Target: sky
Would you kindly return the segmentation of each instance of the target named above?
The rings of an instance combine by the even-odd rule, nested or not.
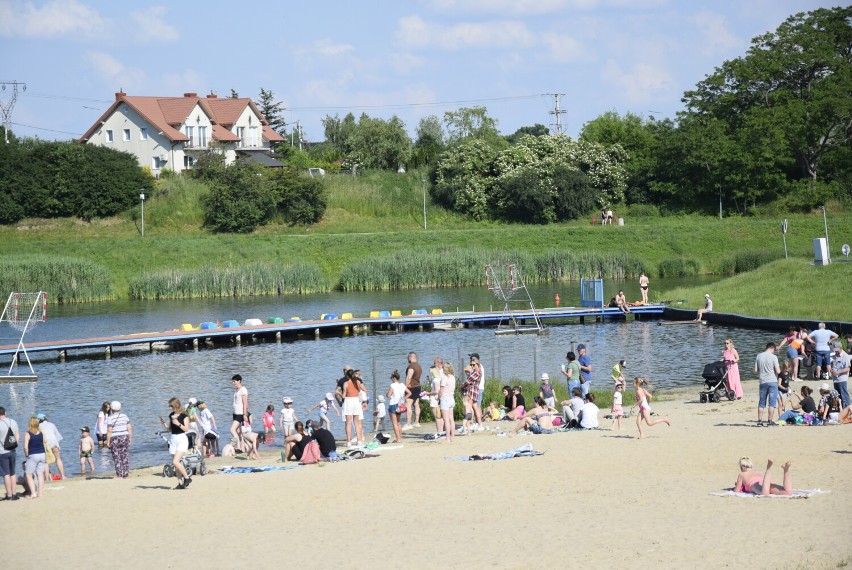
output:
[[[306,141],[323,141],[322,117],[352,113],[387,119],[397,114],[413,137],[421,117],[473,106],[485,106],[504,135],[540,122],[556,132],[553,93],[559,96],[563,132],[576,137],[585,123],[610,110],[671,119],[682,109],[681,96],[723,62],[744,55],[753,37],[773,30],[791,14],[833,5],[813,0],[313,0],[309,2],[256,1],[248,3],[214,0],[177,2],[70,0],[0,0],[0,80],[25,83],[12,110],[12,131],[19,136],[64,140],[79,137],[94,123],[121,90],[130,95],[179,96],[186,92],[228,96],[232,90],[256,100],[262,87],[286,106],[285,121],[300,124]],[[12,86],[0,94],[4,109],[11,103]]]

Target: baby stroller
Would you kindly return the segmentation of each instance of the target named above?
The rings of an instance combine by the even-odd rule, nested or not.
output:
[[[199,475],[204,476],[209,472],[203,454],[196,450],[194,445],[195,433],[188,433],[189,443],[188,451],[181,457],[181,463],[184,467],[189,475]],[[175,476],[175,467],[172,463],[168,463],[163,466],[163,476],[169,478]],[[156,433],[168,444],[170,436],[169,431],[160,431]]]
[[[717,361],[705,365],[702,376],[704,378],[707,389],[699,393],[699,399],[701,403],[714,402],[719,402],[724,396],[729,400],[735,400],[735,392],[726,388],[725,381],[727,374],[727,368],[724,361]]]

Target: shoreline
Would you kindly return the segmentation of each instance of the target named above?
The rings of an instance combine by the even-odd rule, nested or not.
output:
[[[833,568],[852,559],[852,548],[841,531],[820,534],[819,547],[779,548],[788,530],[775,523],[788,520],[821,520],[852,505],[852,494],[845,474],[851,433],[845,426],[756,428],[756,380],[746,380],[744,400],[699,405],[695,387],[666,390],[651,403],[658,414],[672,417],[672,428],[662,424],[646,429],[646,439],[638,440],[633,416],[623,422],[623,431],[608,431],[609,421],[601,419],[601,430],[499,437],[490,431],[457,437],[452,445],[413,437],[431,431],[433,425],[404,433],[403,447],[379,452],[377,458],[307,466],[284,471],[196,476],[190,489],[174,491],[175,479],[163,480],[160,467],[136,468],[127,480],[112,479],[112,472],[50,483],[43,498],[2,504],[14,526],[13,534],[27,545],[47,537],[52,547],[39,552],[40,562],[74,568],[90,564],[92,538],[107,538],[111,549],[130,567],[176,566],[195,541],[213,539],[215,544],[204,547],[206,566],[225,569],[251,562],[303,557],[316,548],[325,563],[334,568],[461,567],[484,563],[500,569],[563,563],[566,555],[590,568],[645,565],[662,568],[783,567]],[[780,462],[793,459],[793,487],[830,489],[831,493],[804,500],[719,497],[709,495],[734,485],[741,455],[749,455],[761,469],[768,457]],[[459,462],[444,458],[504,451],[530,442],[543,456],[497,461]],[[209,463],[212,470],[225,465],[277,465],[280,446],[263,451],[259,462],[220,457]],[[18,548],[9,552],[10,567],[26,567],[33,558]]]

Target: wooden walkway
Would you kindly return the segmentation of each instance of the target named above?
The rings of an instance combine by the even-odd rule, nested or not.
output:
[[[334,336],[343,334],[381,332],[402,332],[406,330],[422,330],[445,329],[450,327],[469,328],[480,326],[494,326],[506,321],[504,311],[469,311],[435,314],[417,314],[377,318],[365,317],[325,320],[314,320],[184,331],[179,330],[151,333],[140,333],[100,337],[27,343],[25,338],[26,351],[32,357],[37,354],[55,352],[63,360],[71,350],[100,350],[109,355],[115,347],[138,345],[142,349],[153,350],[156,345],[197,347],[201,344],[211,343],[239,343],[257,338],[281,340],[284,336],[296,338],[307,335],[314,338],[324,335]],[[624,319],[625,315],[617,308],[564,307],[536,309],[537,317],[543,321],[559,321],[578,320],[582,323],[589,319],[600,321],[607,319]],[[665,306],[656,304],[630,308],[634,319],[662,317]],[[527,319],[533,320],[533,311],[528,310],[513,310],[514,317],[522,323]],[[0,345],[0,356],[14,355],[18,344]]]

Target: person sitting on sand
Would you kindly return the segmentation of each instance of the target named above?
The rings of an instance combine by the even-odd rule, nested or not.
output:
[[[706,313],[713,311],[713,302],[709,294],[705,294],[705,307],[697,311],[697,316],[694,322],[700,322]]]
[[[580,387],[577,386],[572,389],[571,394],[572,396],[570,400],[564,400],[561,402],[565,424],[569,427],[574,428],[579,427],[579,417],[585,403],[581,396],[582,392]]]
[[[307,444],[311,441],[311,437],[305,431],[302,421],[297,421],[294,426],[295,431],[292,435],[285,437],[285,461],[293,459],[297,461],[301,460],[302,454]]]
[[[779,421],[787,422],[791,419],[795,420],[796,417],[802,414],[815,414],[817,409],[815,402],[811,396],[813,390],[807,386],[803,386],[800,391],[801,396],[791,392],[790,401],[790,410],[785,411],[779,418]]]
[[[545,434],[552,433],[554,428],[553,421],[553,417],[558,416],[558,411],[554,408],[550,406],[540,397],[535,397],[534,400],[536,406],[529,410],[510,433],[510,435],[518,433],[523,429],[527,429],[535,434]]]
[[[511,396],[507,397],[506,404],[507,412],[503,419],[512,420],[518,420],[525,415],[525,400],[522,394],[522,387],[518,385],[513,387],[511,392]]]
[[[771,483],[771,468],[773,464],[773,460],[768,460],[765,473],[762,475],[752,469],[753,465],[749,457],[742,457],[739,462],[740,472],[734,488],[734,492],[749,493],[764,496],[771,495],[780,495],[791,496],[793,491],[790,473],[791,462],[789,460],[782,465],[783,473],[783,487],[779,485]]]
[[[841,408],[841,400],[839,392],[831,388],[828,383],[822,383],[819,390],[821,398],[817,407],[817,418],[824,424],[830,420],[834,422],[838,422]]]
[[[599,429],[598,417],[599,409],[595,403],[595,398],[594,394],[590,393],[586,395],[586,400],[581,411],[579,420],[581,429]]]

